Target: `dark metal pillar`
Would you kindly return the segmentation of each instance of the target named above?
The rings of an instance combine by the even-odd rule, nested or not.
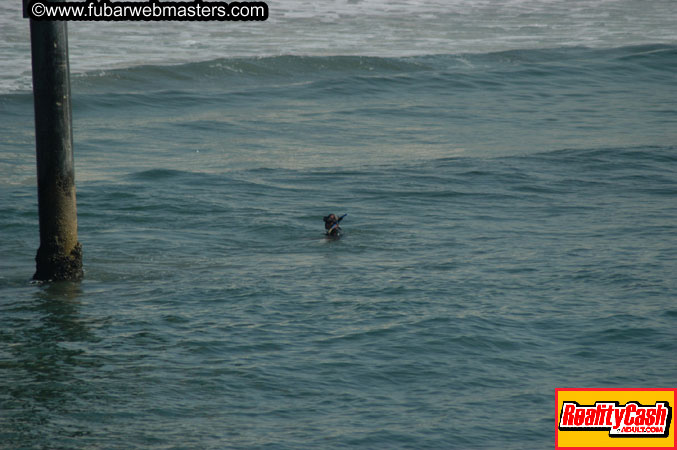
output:
[[[77,238],[77,219],[71,120],[71,102],[66,21],[37,21],[30,19],[30,25],[35,122],[38,196],[40,233],[40,245],[36,258],[35,280],[78,280],[82,278],[82,247]]]

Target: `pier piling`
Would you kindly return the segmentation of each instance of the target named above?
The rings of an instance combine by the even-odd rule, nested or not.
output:
[[[72,132],[71,123],[72,118],[67,33],[67,24],[63,21],[37,21],[30,19],[30,26],[35,123],[40,246],[37,252],[34,279],[43,281],[78,280],[82,278],[82,248],[77,235],[77,215]]]

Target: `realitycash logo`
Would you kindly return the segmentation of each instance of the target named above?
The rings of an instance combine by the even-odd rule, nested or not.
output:
[[[658,402],[653,406],[647,406],[634,402],[621,406],[616,402],[597,402],[591,406],[580,405],[576,402],[563,402],[560,418],[559,431],[572,430],[584,431],[591,430],[609,430],[609,437],[668,437],[672,414],[672,409],[667,402]]]
[[[556,449],[625,448],[676,448],[674,435],[673,410],[676,389],[556,389],[557,416]]]

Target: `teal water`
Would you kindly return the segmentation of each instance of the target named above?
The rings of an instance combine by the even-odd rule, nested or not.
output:
[[[0,425],[0,447],[17,448],[545,448],[553,445],[555,387],[673,387],[676,378],[677,262],[677,112],[675,108],[677,48],[666,44],[604,49],[564,48],[398,58],[293,56],[221,59],[173,66],[139,66],[80,74],[73,81],[80,242],[84,245],[86,275],[82,284],[31,284],[38,241],[31,95],[23,90],[0,95]],[[348,212],[340,241],[324,240],[322,215]]]

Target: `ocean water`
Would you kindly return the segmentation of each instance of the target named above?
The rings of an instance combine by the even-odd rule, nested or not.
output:
[[[70,23],[74,132],[80,240],[84,250],[85,279],[80,283],[31,283],[38,240],[33,118],[26,22],[16,16],[17,6],[0,5],[0,292],[0,448],[540,448],[554,446],[555,387],[675,387],[677,369],[677,232],[677,39],[672,21],[677,11],[674,2],[605,1],[487,1],[270,2],[270,21],[256,24]],[[322,216],[347,213],[342,240],[324,239]]]

